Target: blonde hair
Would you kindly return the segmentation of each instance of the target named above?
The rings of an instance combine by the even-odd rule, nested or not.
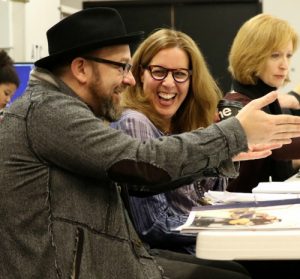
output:
[[[234,79],[244,84],[249,84],[253,85],[257,83],[257,76],[263,69],[267,60],[274,51],[276,51],[285,46],[291,41],[293,45],[293,52],[296,52],[298,41],[298,36],[296,32],[288,22],[284,20],[268,14],[259,14],[244,23],[239,30],[232,44],[229,56],[229,71]],[[289,81],[288,77],[285,82]]]
[[[163,28],[156,31],[142,42],[133,55],[133,64],[132,73],[136,80],[136,86],[132,87],[128,87],[122,98],[122,103],[124,107],[138,110],[145,114],[153,123],[157,127],[164,131],[163,125],[159,116],[155,113],[143,91],[143,87],[141,79],[142,69],[141,65],[145,66],[149,64],[154,56],[161,50],[169,48],[177,47],[186,52],[189,58],[189,68],[193,70],[188,94],[181,106],[172,119],[172,132],[176,133],[188,131],[201,127],[206,127],[213,122],[218,101],[221,97],[221,93],[219,88],[212,77],[209,71],[205,61],[196,43],[185,33],[171,29]]]

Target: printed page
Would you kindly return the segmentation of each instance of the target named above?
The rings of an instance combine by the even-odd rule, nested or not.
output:
[[[180,229],[182,233],[196,233],[200,230],[265,230],[300,229],[300,199],[293,199],[289,200],[285,200],[250,203],[246,203],[239,206],[226,205],[218,206],[206,206],[194,208],[191,212],[187,221]]]

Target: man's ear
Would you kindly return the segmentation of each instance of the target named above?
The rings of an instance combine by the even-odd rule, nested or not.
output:
[[[73,60],[71,63],[71,69],[73,76],[77,79],[79,83],[86,83],[88,79],[88,77],[91,73],[90,72],[90,67],[87,67],[87,61],[84,59],[80,57],[78,57],[74,59]]]

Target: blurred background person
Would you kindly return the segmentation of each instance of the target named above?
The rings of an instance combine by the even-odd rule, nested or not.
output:
[[[290,62],[293,55],[297,48],[298,42],[298,35],[288,22],[279,18],[265,14],[259,14],[244,23],[235,37],[229,55],[229,70],[233,78],[232,85],[232,91],[225,95],[225,99],[240,101],[245,105],[252,100],[261,97],[270,92],[279,89],[289,81]],[[281,148],[273,151],[272,156],[263,159],[252,161],[245,161],[241,163],[239,176],[229,182],[228,190],[240,192],[250,192],[260,182],[272,180],[277,181],[281,181],[285,180],[294,174],[297,170],[293,167],[293,163],[292,159],[300,159],[300,138],[295,138],[292,143]],[[281,106],[278,100],[265,107],[265,111],[272,114],[281,114],[286,112]],[[286,94],[282,94],[279,99],[281,103],[287,98],[292,97]],[[297,98],[293,98],[297,107]]]
[[[10,102],[11,98],[17,89],[20,83],[19,78],[13,64],[13,61],[9,56],[4,50],[0,50],[0,118],[3,114],[4,109],[9,102]]]

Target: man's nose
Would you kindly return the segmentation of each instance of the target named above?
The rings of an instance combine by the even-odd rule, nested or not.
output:
[[[131,70],[123,77],[123,82],[128,85],[133,86],[136,84],[136,83],[135,79]]]

